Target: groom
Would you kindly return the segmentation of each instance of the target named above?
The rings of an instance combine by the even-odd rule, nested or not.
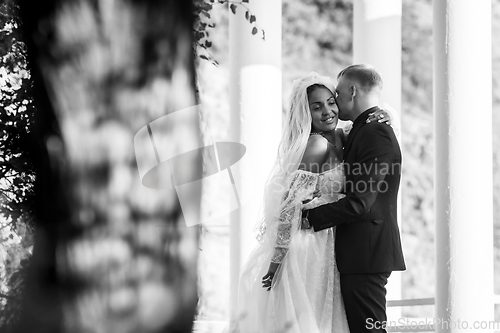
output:
[[[336,259],[341,281],[341,288],[350,331],[354,333],[369,332],[387,332],[384,328],[387,320],[386,309],[386,282],[392,271],[405,270],[405,266],[397,221],[397,200],[401,171],[401,153],[399,145],[392,128],[384,124],[376,122],[365,123],[369,114],[378,109],[382,80],[378,72],[369,65],[352,65],[339,72],[335,97],[339,110],[339,118],[343,120],[352,120],[354,124],[344,148],[344,168],[346,176],[346,197],[336,202],[318,207],[309,211],[309,221],[316,231],[336,226]]]

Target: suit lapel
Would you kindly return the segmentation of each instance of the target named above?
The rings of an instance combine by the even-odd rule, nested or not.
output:
[[[347,155],[352,145],[353,139],[361,127],[361,125],[359,126],[353,127],[350,132],[348,138],[346,145],[344,149],[344,155],[343,153],[344,159],[345,161],[347,156]]]
[[[351,131],[349,134],[348,139],[345,146],[343,156],[344,156],[344,160],[346,160],[347,155],[352,145],[353,140],[356,135],[363,126],[366,125],[366,121],[370,113],[374,112],[378,109],[380,108],[376,107],[373,107],[360,114],[356,119],[354,123]]]

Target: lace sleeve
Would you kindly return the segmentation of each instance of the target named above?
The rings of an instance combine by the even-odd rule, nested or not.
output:
[[[276,263],[281,263],[288,250],[292,238],[295,232],[300,229],[300,223],[302,208],[302,200],[311,199],[315,190],[318,179],[318,175],[310,172],[304,172],[299,170],[294,174],[288,190],[285,194],[283,202],[280,207],[280,213],[278,221],[276,238],[273,257],[271,262]]]

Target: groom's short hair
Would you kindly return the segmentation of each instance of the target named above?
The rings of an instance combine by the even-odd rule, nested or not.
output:
[[[338,74],[337,79],[339,80],[343,77],[353,80],[359,83],[362,89],[366,91],[371,91],[375,88],[380,91],[383,87],[383,83],[382,79],[380,75],[371,65],[363,64],[355,64],[349,66],[345,68]]]

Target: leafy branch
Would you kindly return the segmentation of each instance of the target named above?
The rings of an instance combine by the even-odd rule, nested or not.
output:
[[[233,1],[235,0],[194,0],[194,12],[195,18],[193,27],[194,45],[194,54],[201,59],[209,61],[217,67],[219,63],[215,59],[209,50],[212,46],[212,42],[210,39],[210,33],[211,29],[215,28],[215,23],[208,21],[211,17],[210,13],[214,4],[223,5],[229,4],[229,8],[233,14],[236,14],[238,6],[242,7],[245,11],[245,18],[251,25],[252,29],[251,31],[252,35],[257,35],[260,31],[262,36],[262,40],[265,40],[265,31],[256,23],[257,17],[253,14],[248,6],[249,0]],[[198,52],[202,50],[202,55]]]
[[[13,298],[15,297],[7,295],[2,293],[0,293],[0,298],[14,299]]]
[[[236,15],[237,7],[240,6],[244,8],[245,8],[245,18],[251,25],[252,23],[252,35],[256,35],[259,31],[261,31],[262,37],[261,37],[265,42],[265,31],[259,26],[255,23],[257,19],[255,15],[253,15],[250,9],[245,3],[249,3],[249,0],[235,1],[223,0],[218,1],[221,3],[230,3],[230,9],[234,15],[235,13]]]

